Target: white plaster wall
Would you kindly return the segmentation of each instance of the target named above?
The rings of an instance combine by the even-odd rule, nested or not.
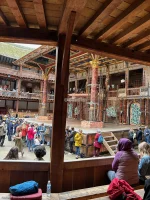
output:
[[[39,103],[37,102],[28,102],[28,110],[38,110]]]
[[[5,107],[5,100],[0,100],[0,107]]]

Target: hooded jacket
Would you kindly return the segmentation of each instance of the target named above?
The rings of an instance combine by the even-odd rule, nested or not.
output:
[[[142,200],[142,199],[139,195],[134,192],[134,190],[126,181],[117,179],[116,177],[111,183],[108,188],[107,193],[108,193],[111,200],[126,200],[124,199],[129,200]]]
[[[137,154],[132,148],[132,143],[129,139],[123,138],[119,140],[118,147],[118,151],[116,154],[112,164],[112,168],[116,173],[116,178],[121,179],[126,181],[131,185],[137,184],[139,182],[138,173],[138,165],[139,159]]]

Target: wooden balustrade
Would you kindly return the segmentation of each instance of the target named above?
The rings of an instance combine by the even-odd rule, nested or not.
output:
[[[111,166],[113,158],[112,156],[108,157],[104,157],[89,159],[85,159],[74,161],[65,161],[64,163],[63,182],[63,189],[64,193],[66,191],[80,189],[85,188],[102,185],[108,184],[107,175],[107,171],[111,169]],[[9,187],[16,184],[26,181],[33,180],[37,181],[39,183],[39,187],[42,188],[42,192],[46,192],[46,186],[50,176],[50,163],[48,162],[42,162],[44,161],[39,162],[31,161],[33,162],[21,161],[11,161],[4,160],[0,161],[0,193],[3,193],[8,192]]]
[[[118,95],[116,90],[112,90],[114,91],[109,91],[108,93],[108,97],[117,97],[117,95]]]
[[[127,89],[127,95],[131,96],[130,95],[132,96],[135,95],[140,95],[140,88],[131,88]]]

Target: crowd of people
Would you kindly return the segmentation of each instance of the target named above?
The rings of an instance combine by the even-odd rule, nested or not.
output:
[[[24,152],[24,147],[28,147],[28,151],[31,152],[33,152],[39,155],[39,151],[41,155],[44,155],[42,157],[38,156],[36,157],[41,159],[38,160],[42,160],[41,158],[45,155],[46,150],[44,148],[44,144],[45,144],[49,145],[50,143],[45,140],[45,136],[46,128],[44,124],[39,125],[37,124],[29,123],[21,119],[12,120],[8,117],[5,121],[1,121],[0,124],[0,145],[1,147],[4,146],[4,143],[6,135],[8,136],[8,141],[12,141],[13,139],[16,148],[12,148],[6,158],[14,152],[15,156],[17,151],[21,153],[21,154],[23,158]],[[17,157],[13,157],[16,159],[17,159]],[[50,131],[49,134],[50,136]]]

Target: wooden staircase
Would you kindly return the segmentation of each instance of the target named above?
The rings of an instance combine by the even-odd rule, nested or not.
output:
[[[114,156],[115,154],[116,149],[118,144],[118,140],[112,132],[104,132],[106,133],[102,133],[103,139],[104,137],[103,144],[111,155]]]

